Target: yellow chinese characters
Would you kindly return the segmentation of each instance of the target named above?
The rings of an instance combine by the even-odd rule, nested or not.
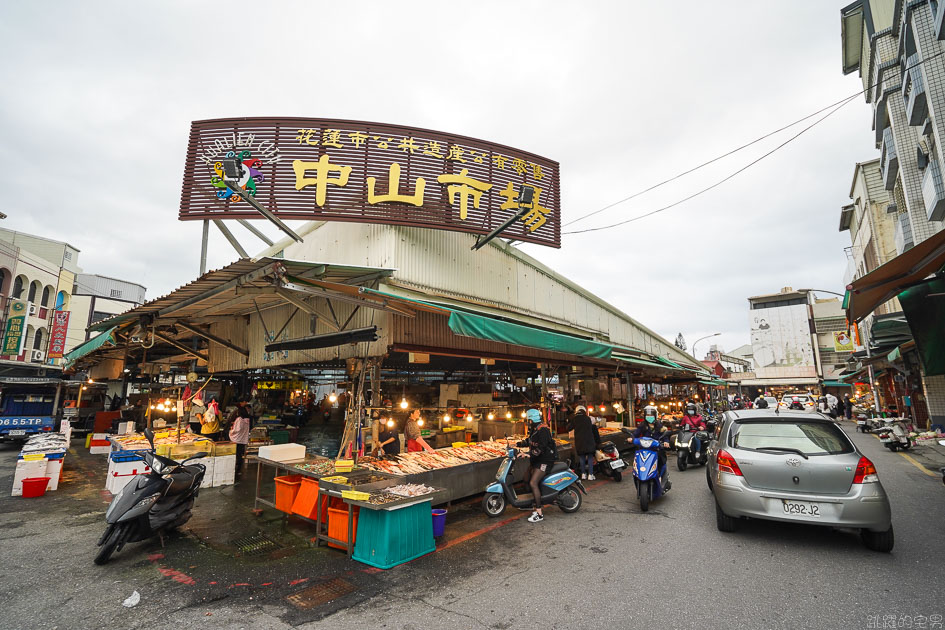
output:
[[[547,222],[545,216],[549,213],[549,209],[540,206],[539,201],[542,189],[532,185],[535,192],[532,205],[521,219],[526,225],[529,231],[534,232]],[[502,210],[518,210],[522,208],[516,199],[518,193],[514,190],[513,183],[510,181],[505,189],[501,190],[498,194],[506,199],[499,208]]]
[[[421,177],[416,180],[415,191],[413,195],[405,195],[399,194],[399,187],[401,171],[401,166],[397,163],[392,163],[389,169],[388,195],[379,195],[375,194],[376,177],[367,177],[368,203],[373,204],[388,202],[398,202],[413,205],[419,207],[423,206],[423,199],[425,187],[425,180]]]
[[[493,185],[468,177],[468,169],[462,169],[459,175],[447,174],[440,175],[437,179],[440,184],[448,184],[447,191],[449,196],[450,204],[455,203],[456,194],[460,196],[460,220],[465,220],[467,215],[468,203],[469,198],[472,197],[473,201],[473,207],[478,209],[482,193],[489,190]]]
[[[317,162],[310,162],[299,160],[293,160],[293,167],[296,177],[296,190],[301,190],[310,186],[316,186],[316,202],[317,206],[323,206],[326,200],[328,184],[344,187],[352,170],[350,166],[335,165],[330,163],[330,157],[324,153]],[[306,177],[306,172],[314,169],[316,173],[315,177]],[[338,177],[333,179],[328,176],[333,172],[339,173]]]

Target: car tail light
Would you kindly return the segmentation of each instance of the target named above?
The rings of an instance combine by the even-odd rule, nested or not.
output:
[[[855,475],[853,480],[853,484],[873,483],[878,482],[878,476],[875,467],[871,461],[864,456],[861,456],[856,469]]]
[[[738,476],[743,476],[743,475],[735,459],[723,449],[718,454],[717,460],[719,471],[729,473]]]
[[[51,431],[52,429],[52,428],[47,426],[42,428],[43,431]]]

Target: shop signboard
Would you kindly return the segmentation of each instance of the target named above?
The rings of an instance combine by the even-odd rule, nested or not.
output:
[[[258,390],[295,390],[306,389],[307,385],[305,381],[259,381],[255,384]]]
[[[816,367],[811,339],[807,304],[794,305],[750,310],[750,329],[753,357],[756,364],[756,374],[758,378],[783,378],[816,376]]]
[[[52,325],[50,335],[50,343],[48,355],[49,358],[61,358],[64,356],[70,311],[54,311],[52,319]]]
[[[847,331],[837,331],[833,333],[834,349],[836,353],[844,352],[852,352],[855,350],[853,339]]]
[[[22,350],[24,345],[27,328],[26,319],[29,312],[29,303],[23,300],[14,299],[10,301],[9,310],[3,341],[2,355],[18,356]]]
[[[361,222],[440,229],[485,235],[523,210],[516,201],[523,183],[535,188],[535,202],[522,217],[501,234],[507,238],[560,248],[560,196],[558,163],[536,155],[494,143],[418,128],[347,120],[295,118],[234,118],[193,121],[188,146],[179,214],[180,220],[233,219],[263,219],[244,199],[249,195],[280,219]],[[223,183],[223,159],[239,159],[243,172],[236,194]]]

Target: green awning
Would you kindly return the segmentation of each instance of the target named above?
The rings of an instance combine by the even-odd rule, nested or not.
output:
[[[923,282],[904,291],[898,295],[926,376],[935,376],[945,374],[945,319],[945,299],[942,295],[945,291],[945,277],[940,276]]]
[[[667,366],[661,363],[644,359],[622,355],[614,354],[612,358],[628,363],[645,367],[657,368],[666,370]]]
[[[700,380],[697,382],[704,385],[721,386],[728,385],[727,381],[721,380]]]
[[[822,382],[822,386],[827,387],[852,387],[852,385],[841,381],[831,380],[826,380]]]
[[[64,367],[70,365],[79,359],[102,347],[106,343],[115,344],[113,333],[117,326],[116,326],[92,338],[78,346],[64,356]]]
[[[892,362],[901,359],[901,354],[900,349],[901,348],[897,347],[887,355],[887,361]]]
[[[450,309],[451,313],[448,322],[449,327],[455,334],[568,354],[604,359],[610,359],[612,350],[610,345],[563,334],[550,332],[532,327]]]
[[[680,370],[691,372],[705,372],[708,370],[701,370],[697,368],[680,364],[661,356],[657,355],[655,358],[659,361],[665,364],[670,367]]]

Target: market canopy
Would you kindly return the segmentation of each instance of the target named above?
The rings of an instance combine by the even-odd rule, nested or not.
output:
[[[455,310],[451,310],[448,322],[449,327],[455,334],[517,345],[544,349],[556,352],[603,359],[611,359],[612,346],[594,341],[563,334],[546,331],[540,329]]]
[[[941,231],[848,285],[844,301],[847,306],[849,320],[853,322],[862,320],[881,304],[895,297],[909,287],[914,285],[945,267],[945,231]]]
[[[852,387],[849,383],[844,382],[835,380],[826,380],[821,384],[825,387]]]
[[[79,359],[99,349],[107,343],[115,346],[115,339],[113,334],[117,326],[113,326],[107,330],[83,343],[78,346],[64,356],[64,367],[70,366]]]
[[[945,375],[945,278],[938,277],[908,289],[900,294],[900,302],[906,315],[926,376]]]

